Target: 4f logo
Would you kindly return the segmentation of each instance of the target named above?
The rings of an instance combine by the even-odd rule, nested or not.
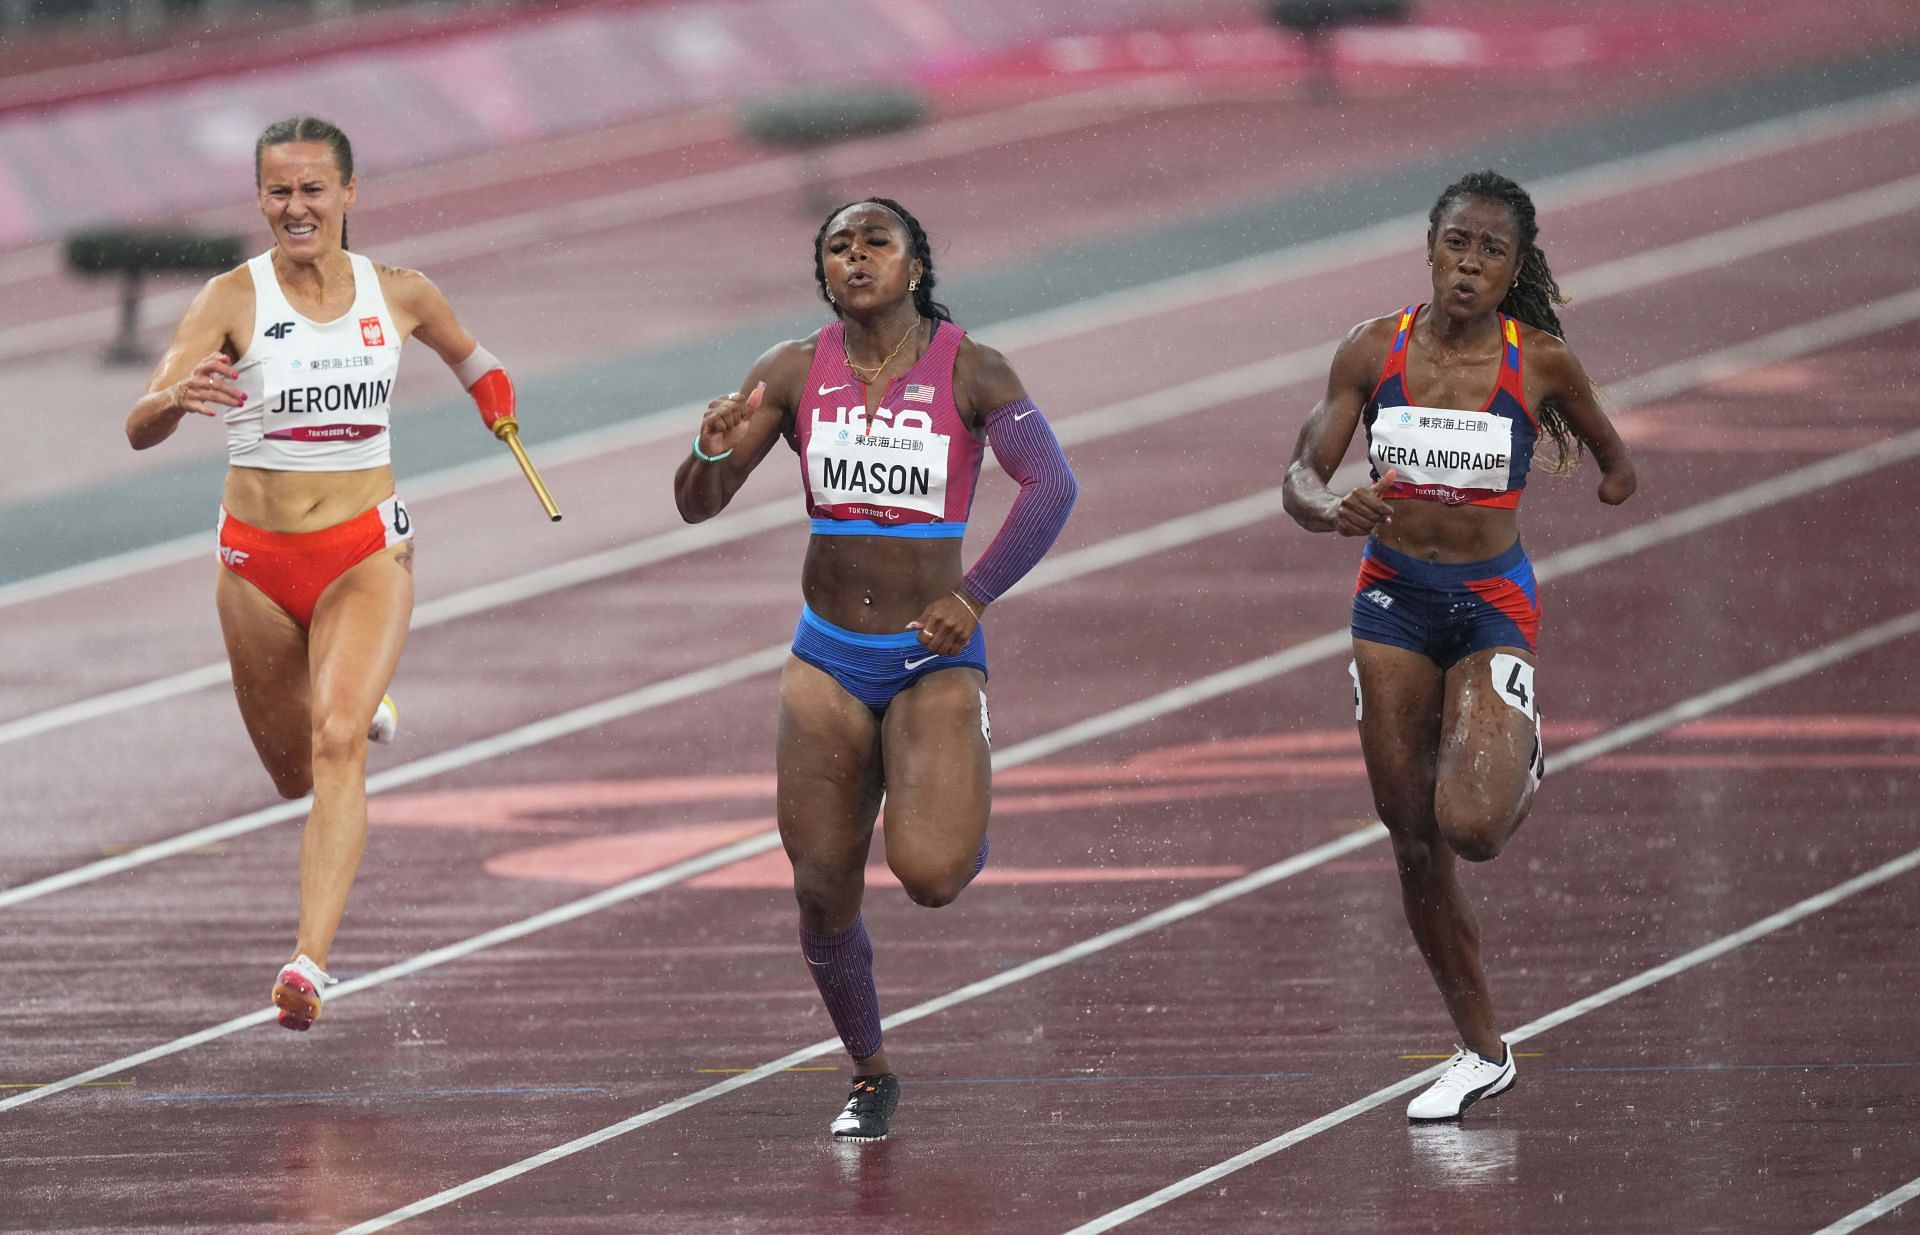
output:
[[[250,556],[250,552],[224,545],[219,547],[219,556],[224,563],[231,568],[239,568]]]
[[[295,323],[291,321],[275,323],[264,331],[265,336],[278,340],[285,339],[294,328]]]
[[[377,347],[384,346],[384,336],[382,326],[378,316],[360,318],[360,325],[364,347]]]

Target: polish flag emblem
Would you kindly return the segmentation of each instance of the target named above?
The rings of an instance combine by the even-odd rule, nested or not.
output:
[[[363,344],[368,347],[377,347],[384,346],[384,336],[380,318],[376,316],[360,318],[360,327],[362,332]]]

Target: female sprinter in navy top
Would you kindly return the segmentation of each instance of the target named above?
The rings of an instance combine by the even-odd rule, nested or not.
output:
[[[286,798],[315,797],[301,844],[299,918],[293,956],[278,972],[271,996],[285,1028],[307,1030],[321,1013],[331,948],[365,844],[365,744],[390,737],[397,719],[385,692],[401,653],[412,607],[412,522],[397,494],[389,461],[389,399],[404,340],[418,337],[444,360],[475,399],[488,425],[513,414],[513,389],[499,363],[460,325],[445,297],[418,272],[378,265],[346,249],[347,216],[357,197],[351,146],[339,128],[310,116],[271,124],[255,143],[258,204],[275,240],[271,250],[208,282],[186,312],[125,428],[135,450],[160,444],[189,416],[220,417],[227,427],[230,464],[220,510],[216,600],[242,720],[277,790]]]
[[[803,611],[781,685],[777,761],[777,818],[794,873],[803,954],[854,1066],[854,1090],[830,1130],[840,1140],[883,1139],[898,1098],[898,1083],[882,1043],[871,946],[861,913],[865,862],[883,793],[886,860],[915,902],[932,908],[950,903],[986,863],[990,781],[983,613],[1051,546],[1075,501],[1077,485],[1052,432],[1004,356],[967,338],[933,297],[933,258],[924,230],[902,205],[875,197],[833,211],[814,238],[815,281],[837,319],[807,339],[779,344],[757,360],[738,392],[713,401],[675,478],[675,501],[690,523],[714,517],[783,435],[799,455],[813,533],[802,570]],[[1022,488],[1004,526],[971,571],[961,574],[961,543],[984,442]]]
[[[1517,508],[1541,434],[1557,448],[1556,470],[1571,470],[1584,446],[1599,461],[1599,500],[1616,506],[1635,492],[1635,469],[1580,363],[1562,340],[1555,304],[1565,303],[1538,245],[1534,205],[1518,184],[1484,171],[1449,185],[1431,210],[1428,245],[1433,300],[1357,326],[1335,353],[1326,392],[1300,433],[1284,487],[1285,509],[1307,529],[1368,538],[1352,608],[1356,713],[1374,801],[1394,843],[1406,916],[1464,1044],[1437,1082],[1408,1106],[1411,1120],[1457,1119],[1473,1102],[1512,1087],[1512,1056],[1499,1033],[1480,955],[1478,925],[1455,874],[1455,857],[1482,862],[1496,856],[1525,817],[1545,767],[1534,673],[1538,609],[1533,574],[1518,537]],[[1374,483],[1338,495],[1328,483],[1359,426],[1366,427]]]

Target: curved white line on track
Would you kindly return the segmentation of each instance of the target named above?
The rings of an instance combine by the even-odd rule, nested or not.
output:
[[[1920,455],[1920,429],[1832,457],[1549,556],[1536,563],[1536,575],[1544,581],[1593,566]],[[669,679],[379,773],[367,779],[369,796],[702,693],[778,667],[784,661],[784,643]],[[1662,397],[1699,383],[1810,351],[1920,315],[1920,288],[1647,374],[1621,387],[1619,409],[1625,411],[1637,399]],[[1340,652],[1349,638],[1344,628],[1039,739],[1062,749],[1151,718],[1151,707],[1184,706]],[[303,816],[308,808],[304,801],[280,803],[0,892],[1,909]],[[1118,562],[1117,552],[1137,557],[1170,537],[1194,539],[1237,525],[1202,512],[1153,531],[1136,533],[1045,561],[1021,586],[1023,592],[1074,577],[1074,561]],[[1117,422],[1154,413],[1146,400],[1134,400],[1108,413]],[[1220,400],[1246,396],[1216,385],[1210,388]]]
[[[1173,312],[1221,296],[1256,291],[1272,284],[1411,249],[1425,225],[1424,215],[1406,215],[1355,231],[1128,288],[999,323],[980,332],[981,339],[1007,349],[1037,345],[1150,315]],[[1538,181],[1531,192],[1544,209],[1562,209],[1637,192],[1841,136],[1895,124],[1920,116],[1920,87],[1903,87],[1864,99],[1802,111]],[[189,559],[205,549],[205,537],[195,534],[0,586],[0,608]],[[574,459],[664,439],[676,433],[702,405],[688,404],[643,415],[625,424],[584,431],[540,444],[541,459],[551,471]],[[410,495],[423,498],[506,480],[517,474],[511,461],[504,457],[440,469],[405,481]]]
[[[1376,824],[1150,914],[1126,925],[886,1017],[883,1028],[896,1028],[1050,971],[1386,839],[1386,829]],[[1564,769],[1893,640],[1920,633],[1920,610],[1687,700],[1573,748],[1556,758],[1555,767]],[[721,1082],[346,1229],[341,1235],[371,1235],[771,1076],[788,1068],[843,1048],[836,1038],[819,1042]],[[1514,1044],[1725,953],[1920,866],[1920,849],[1711,943],[1570,1005],[1507,1035]],[[1370,1109],[1440,1073],[1441,1064],[1315,1122],[1300,1140]],[[1076,1227],[1072,1235],[1105,1230],[1136,1215],[1130,1206],[1124,1216]]]

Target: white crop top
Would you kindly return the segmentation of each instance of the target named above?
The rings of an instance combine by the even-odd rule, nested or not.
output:
[[[370,259],[348,252],[355,281],[354,300],[347,312],[330,322],[316,323],[292,308],[277,279],[270,252],[249,260],[257,303],[252,338],[236,365],[239,387],[248,397],[242,406],[225,411],[230,463],[235,466],[307,472],[358,470],[390,463],[390,400],[402,343]]]

